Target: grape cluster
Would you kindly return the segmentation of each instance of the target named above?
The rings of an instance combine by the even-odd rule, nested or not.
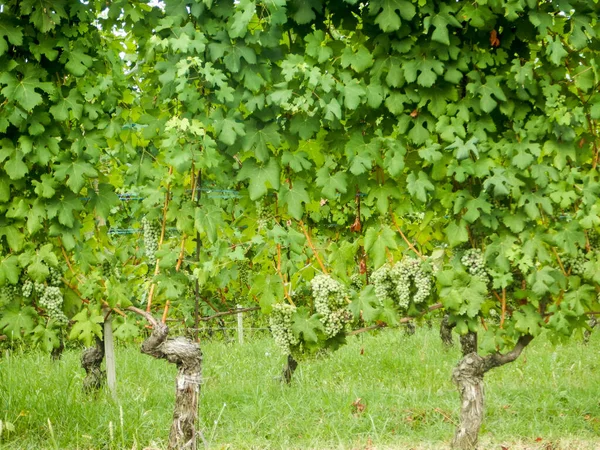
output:
[[[292,316],[296,309],[294,306],[284,303],[278,303],[273,305],[273,308],[269,320],[270,329],[276,344],[283,352],[285,354],[291,354],[291,347],[298,345],[299,340],[293,333],[291,329],[292,323]]]
[[[44,292],[46,287],[43,283],[37,282],[35,282],[33,288],[34,292],[39,296],[41,296]]]
[[[461,259],[461,262],[465,267],[470,275],[479,277],[487,284],[490,280],[485,264],[484,256],[480,249],[474,249],[472,248],[465,251]]]
[[[425,213],[423,212],[419,212],[415,213],[408,213],[403,216],[403,219],[407,222],[413,224],[420,224],[424,221]]]
[[[256,208],[257,226],[259,230],[267,228],[274,217],[272,210],[266,202],[262,201],[257,201],[255,204]]]
[[[432,285],[431,277],[424,269],[420,260],[408,257],[395,264],[390,273],[390,277],[396,288],[397,302],[401,308],[407,308],[411,299],[415,303],[421,303],[427,299],[431,293]]]
[[[316,312],[321,315],[320,319],[324,326],[325,330],[325,334],[329,337],[333,337],[338,334],[351,319],[351,314],[346,308],[347,304],[346,299],[346,293],[343,285],[328,275],[317,275],[311,281],[311,286]]]
[[[60,286],[62,282],[62,275],[58,268],[53,267],[49,267],[49,274],[48,283],[52,286]]]
[[[590,247],[595,250],[600,248],[600,233],[593,229],[592,229],[587,232],[588,240]]]
[[[104,260],[101,267],[102,271],[102,275],[104,279],[106,279],[110,277],[112,273],[112,270],[110,262],[108,260]]]
[[[244,260],[239,262],[238,264],[239,280],[242,285],[249,285],[250,262],[248,259],[244,259]]]
[[[18,290],[16,286],[11,284],[7,284],[1,287],[0,290],[0,297],[5,303],[9,303],[13,302],[15,298],[18,294]]]
[[[375,290],[375,295],[381,303],[388,298],[396,302],[402,308],[407,309],[411,300],[415,303],[422,303],[430,296],[432,288],[432,280],[430,275],[423,265],[421,261],[417,259],[406,257],[392,267],[385,265],[376,270],[371,276],[371,280]]]
[[[27,298],[29,298],[32,294],[34,286],[34,283],[29,279],[25,279],[22,284],[21,287],[21,291],[23,296]]]
[[[143,238],[145,249],[145,253],[147,257],[150,264],[152,265],[156,263],[156,258],[155,254],[158,249],[159,231],[158,227],[147,219],[145,216],[141,221],[143,229]]]
[[[46,286],[44,291],[39,300],[39,305],[46,309],[49,317],[53,319],[59,324],[65,325],[64,324],[68,323],[68,319],[64,314],[62,310],[63,296],[60,290],[57,286]]]
[[[382,305],[386,298],[395,299],[395,286],[391,278],[390,273],[390,268],[387,264],[382,266],[378,269],[372,273],[370,280],[373,285],[376,297]]]
[[[364,282],[362,277],[359,273],[355,273],[351,275],[350,280],[350,287],[355,290],[359,291],[363,288],[364,284]]]
[[[574,257],[567,256],[563,257],[563,264],[566,269],[573,275],[582,275],[585,271],[585,267],[586,259],[583,253],[581,251]]]

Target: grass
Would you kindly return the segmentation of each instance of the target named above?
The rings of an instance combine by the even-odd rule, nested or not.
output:
[[[386,330],[375,335],[364,334],[351,338],[348,345],[331,355],[301,362],[291,386],[284,386],[275,379],[280,373],[284,360],[269,337],[254,339],[241,346],[236,343],[208,342],[203,343],[204,371],[200,410],[200,425],[208,448],[215,449],[431,449],[447,448],[458,419],[458,395],[450,380],[451,371],[460,357],[458,349],[444,350],[435,330],[420,328],[414,336],[408,337],[398,330]],[[175,368],[165,362],[152,359],[131,345],[117,348],[118,399],[113,401],[104,390],[91,399],[80,391],[84,374],[79,363],[80,351],[68,350],[57,363],[39,352],[5,352],[0,359],[0,420],[14,424],[14,431],[3,430],[0,436],[0,449],[164,449],[173,405]],[[519,360],[486,374],[486,416],[481,435],[482,448],[573,449],[600,449],[600,333],[595,333],[587,347],[574,338],[569,344],[553,346],[543,337],[535,339]]]

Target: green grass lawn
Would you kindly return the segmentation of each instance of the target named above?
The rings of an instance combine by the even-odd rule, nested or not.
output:
[[[409,338],[399,330],[386,330],[374,335],[361,334],[350,339],[349,344],[336,353],[301,362],[291,387],[277,382],[284,360],[269,337],[253,339],[242,346],[236,343],[204,342],[204,382],[201,393],[200,423],[207,446],[216,449],[371,449],[448,448],[458,417],[458,394],[450,379],[452,369],[460,357],[458,348],[445,351],[435,331],[425,327]],[[118,400],[113,401],[104,390],[94,398],[86,397],[81,390],[84,373],[79,364],[80,351],[68,350],[57,363],[39,352],[5,352],[0,359],[0,419],[15,424],[14,432],[2,431],[0,449],[163,449],[165,444],[172,412],[175,367],[142,354],[133,346],[117,347]],[[539,449],[600,449],[600,332],[596,332],[587,346],[575,339],[567,345],[554,346],[543,337],[536,339],[515,363],[494,370],[486,376],[486,416],[481,435],[482,448]]]

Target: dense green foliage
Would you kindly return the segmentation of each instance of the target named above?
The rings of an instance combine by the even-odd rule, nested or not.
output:
[[[102,307],[165,306],[191,324],[197,301],[216,309],[257,301],[267,314],[276,302],[287,302],[295,309],[288,324],[297,351],[340,345],[350,324],[397,323],[399,315],[421,315],[439,300],[462,335],[484,323],[483,351],[499,351],[523,334],[537,335],[544,327],[563,337],[585,326],[588,311],[600,309],[597,298],[600,269],[596,228],[600,225],[597,126],[600,110],[598,59],[600,26],[596,1],[479,0],[475,2],[412,1],[254,1],[224,2],[181,0],[154,7],[142,2],[43,2],[2,1],[0,15],[0,120],[2,173],[0,177],[1,239],[0,283],[5,294],[0,307],[0,329],[12,339],[35,338],[49,348],[57,346],[56,319],[39,295],[22,296],[11,287],[33,282],[49,285],[51,267],[64,274],[62,310],[71,321],[70,337],[90,343],[101,331]],[[357,278],[388,266],[392,293]],[[121,319],[117,335],[125,337],[138,333],[131,319]],[[308,283],[318,275],[334,286],[324,294]],[[111,229],[138,228],[144,224],[145,247],[140,234],[108,234]]]

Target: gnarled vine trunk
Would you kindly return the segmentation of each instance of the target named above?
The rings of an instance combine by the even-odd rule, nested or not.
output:
[[[298,362],[295,360],[291,354],[288,354],[286,363],[283,369],[281,380],[287,384],[290,384],[292,379],[293,374],[298,366]]]
[[[105,381],[105,372],[101,369],[101,365],[104,358],[104,344],[102,340],[96,337],[96,342],[94,347],[88,347],[82,352],[81,363],[86,372],[86,376],[83,381],[83,390],[87,393],[98,390],[101,388]]]
[[[454,344],[453,340],[452,331],[455,325],[451,325],[449,319],[449,315],[445,314],[440,324],[440,337],[445,347],[448,348],[452,347]]]
[[[457,387],[459,392],[461,401],[460,420],[452,445],[453,449],[468,450],[475,449],[477,445],[478,435],[483,419],[484,406],[483,359],[476,353],[469,353],[461,360],[453,371],[452,376],[452,380]]]
[[[459,392],[461,401],[460,420],[452,444],[452,449],[463,450],[473,450],[477,448],[478,435],[484,416],[484,374],[492,369],[514,361],[519,357],[523,350],[534,338],[530,335],[521,336],[512,350],[505,354],[497,353],[482,357],[476,353],[477,341],[475,332],[460,337],[464,356],[453,371],[452,379]]]
[[[184,337],[168,338],[168,327],[164,324],[155,322],[152,334],[142,343],[141,352],[177,365],[178,370],[176,381],[176,395],[173,418],[169,435],[168,450],[197,450],[197,438],[196,425],[198,414],[198,404],[202,375],[201,370],[202,356],[200,345],[192,340]]]

